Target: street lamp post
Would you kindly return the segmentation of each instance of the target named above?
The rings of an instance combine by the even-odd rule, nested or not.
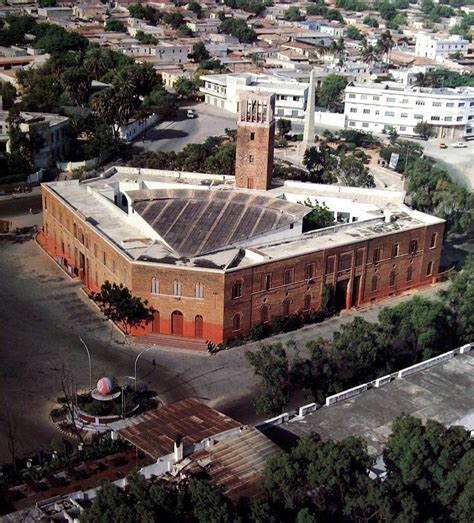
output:
[[[142,354],[143,354],[150,350],[153,347],[148,347],[148,348],[140,352],[137,356],[135,360],[134,367],[134,371],[135,389],[135,393],[137,390],[137,365],[138,361]]]
[[[89,390],[92,390],[92,375],[91,358],[89,350],[86,344],[82,338],[80,336],[79,338],[80,340],[87,352],[89,365]]]

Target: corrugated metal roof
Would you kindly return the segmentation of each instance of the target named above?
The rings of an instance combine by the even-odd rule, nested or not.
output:
[[[134,209],[144,220],[148,222],[166,243],[177,253],[184,256],[197,256],[216,251],[241,241],[291,224],[302,219],[310,210],[305,206],[268,196],[234,191],[220,191],[185,189],[162,189],[158,190],[148,190],[128,191],[127,195],[132,199]]]
[[[222,432],[239,427],[240,423],[195,399],[189,398],[169,405],[162,408],[149,411],[137,417],[132,425],[118,431],[119,435],[155,459],[174,451],[174,443],[179,437],[183,442],[185,448],[195,443]]]
[[[212,482],[222,488],[223,492],[233,503],[237,503],[242,496],[251,499],[262,499],[265,495],[257,486],[263,475],[263,470],[268,459],[281,452],[280,448],[254,427],[246,427],[242,432],[234,437],[217,442],[213,446],[197,452],[192,455],[193,463],[188,469],[194,472],[204,469],[211,478]]]

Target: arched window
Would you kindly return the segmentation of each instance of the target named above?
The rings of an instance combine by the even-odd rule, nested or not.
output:
[[[431,261],[428,263],[426,275],[429,276],[431,276],[433,272],[433,262]]]
[[[160,292],[160,283],[158,279],[154,275],[151,280],[151,293],[154,294],[159,294]]]
[[[174,280],[173,283],[173,295],[176,296],[181,296],[182,294],[182,283],[178,280]]]
[[[242,280],[238,280],[233,284],[232,289],[232,299],[239,298],[242,296]]]
[[[389,285],[391,287],[393,287],[395,285],[396,279],[396,274],[395,270],[393,270],[390,272]]]
[[[310,294],[306,294],[304,297],[303,310],[305,311],[309,311],[311,308],[311,296]]]
[[[377,291],[378,285],[378,278],[376,275],[372,277],[371,284],[371,291],[373,292]]]
[[[413,278],[413,267],[410,265],[407,269],[406,281],[409,282],[411,282]]]
[[[240,331],[241,329],[241,313],[235,313],[233,317],[233,329],[231,329],[235,332],[236,331]]]
[[[288,298],[284,300],[282,304],[282,315],[285,316],[289,316],[290,314],[290,301]]]
[[[261,323],[263,324],[268,323],[269,319],[269,310],[268,306],[264,305],[261,309]]]
[[[198,298],[203,299],[204,297],[204,286],[201,282],[197,282],[195,288],[195,297]]]

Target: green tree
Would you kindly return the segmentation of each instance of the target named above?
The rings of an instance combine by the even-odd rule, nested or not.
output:
[[[345,35],[348,38],[355,40],[361,40],[363,39],[363,35],[359,29],[355,26],[350,24],[346,30]]]
[[[300,10],[295,6],[290,6],[286,11],[284,16],[285,20],[290,21],[299,21],[304,20],[305,17],[301,14]]]
[[[466,259],[460,272],[455,273],[448,289],[440,292],[441,299],[450,307],[455,319],[460,340],[465,343],[471,342],[474,338],[474,256],[472,255]]]
[[[36,39],[34,41],[33,46],[37,49],[42,49],[45,53],[54,54],[60,54],[69,51],[84,51],[88,45],[88,40],[83,36],[73,32],[69,32],[60,26],[57,25],[41,24],[35,28]]]
[[[376,18],[370,16],[366,16],[363,20],[363,23],[368,26],[374,28],[378,28],[379,26],[378,22]]]
[[[418,135],[427,140],[435,135],[435,131],[432,125],[428,124],[426,121],[421,121],[416,124],[414,128],[414,132]]]
[[[193,509],[193,515],[197,522],[202,523],[207,523],[211,522],[220,523],[229,523],[234,520],[231,507],[227,499],[214,487],[204,481],[196,479],[191,479],[189,486],[190,499]]]
[[[176,96],[171,93],[169,93],[162,87],[158,87],[151,91],[149,95],[144,98],[143,105],[144,106],[149,108],[161,118],[166,119],[170,118],[176,115],[177,106],[176,101]]]
[[[290,384],[290,372],[288,359],[285,350],[281,344],[273,344],[269,345],[264,345],[256,352],[249,351],[245,353],[247,359],[254,369],[255,374],[261,378],[262,393],[258,395],[254,402],[257,413],[268,415],[281,413],[288,403],[291,391]]]
[[[85,155],[86,159],[99,158],[99,164],[105,159],[119,152],[122,144],[120,139],[115,134],[112,128],[108,125],[99,121],[95,125],[91,132],[85,147]]]
[[[244,43],[252,43],[256,41],[257,37],[256,32],[247,25],[247,23],[242,20],[233,18],[225,18],[219,26],[219,32],[228,34],[238,38],[239,42]]]
[[[281,118],[277,120],[277,126],[278,132],[280,136],[284,136],[288,134],[291,130],[292,126],[291,120]]]
[[[106,281],[101,287],[100,293],[92,293],[92,299],[98,305],[105,317],[121,325],[124,329],[126,333],[129,333],[131,327],[137,327],[152,320],[153,318],[153,309],[147,307],[148,302],[132,295],[129,289],[121,284],[119,285]]]
[[[193,36],[193,32],[192,31],[187,25],[183,24],[179,26],[177,30],[177,36],[183,38],[187,37],[191,37]]]
[[[17,95],[15,87],[11,84],[7,82],[0,82],[0,96],[2,100],[3,106],[3,110],[8,110],[14,105]]]
[[[91,79],[89,73],[83,68],[69,68],[61,76],[61,84],[75,105],[84,106],[87,100],[91,90]]]
[[[22,89],[22,97],[20,105],[21,109],[25,111],[50,112],[59,105],[60,97],[63,91],[60,80],[57,76],[53,75],[48,64],[38,68],[18,70],[16,75],[18,82]]]
[[[336,74],[329,74],[323,81],[317,93],[319,105],[333,111],[340,111],[342,104],[342,99],[345,88],[348,82],[344,76]]]
[[[115,19],[111,19],[106,22],[105,29],[106,31],[119,32],[126,32],[126,29],[124,23],[119,20]]]
[[[310,213],[305,216],[303,220],[303,232],[329,227],[335,225],[334,213],[329,210],[325,203],[319,204],[317,200],[312,201],[308,198],[300,203],[312,209]]]
[[[170,26],[174,29],[178,29],[183,23],[184,21],[184,17],[182,13],[178,12],[169,12],[164,15],[163,19],[164,23]]]
[[[327,144],[322,144],[318,147],[311,147],[306,150],[304,154],[303,164],[309,171],[312,176],[312,181],[318,183],[334,183],[337,179],[333,172],[337,161],[334,151]]]
[[[188,3],[187,7],[188,9],[196,14],[198,19],[201,18],[202,18],[202,9],[201,5],[197,2],[196,1],[192,1]]]
[[[391,308],[385,308],[381,310],[378,317],[382,329],[389,339],[398,340],[400,356],[402,358],[416,359],[412,363],[429,358],[446,350],[446,340],[451,340],[451,344],[455,344],[455,327],[451,311],[448,307],[437,301],[432,301],[419,297],[415,297],[410,300]]]
[[[193,81],[183,76],[177,78],[173,86],[176,94],[182,98],[189,98],[196,92],[196,87]]]
[[[389,141],[392,146],[396,144],[397,141],[399,136],[398,132],[395,127],[391,126],[388,129],[388,131]]]
[[[192,51],[190,55],[190,58],[196,63],[200,63],[205,60],[208,60],[210,57],[210,55],[206,48],[205,44],[201,41],[194,44],[193,43]]]
[[[373,176],[363,162],[358,159],[353,155],[348,155],[341,158],[337,167],[337,176],[345,185],[355,187],[375,187],[375,184]]]

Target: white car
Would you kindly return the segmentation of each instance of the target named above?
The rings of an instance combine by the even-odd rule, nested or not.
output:
[[[197,116],[194,110],[192,109],[188,109],[187,112],[187,118],[196,118]]]
[[[451,147],[456,148],[467,148],[467,144],[463,142],[455,142],[457,143],[453,143]]]

